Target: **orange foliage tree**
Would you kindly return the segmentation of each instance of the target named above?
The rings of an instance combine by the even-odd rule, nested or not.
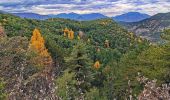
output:
[[[69,39],[72,39],[70,40],[74,39],[74,31],[70,30],[69,33]]]
[[[62,31],[64,31],[64,35],[65,37],[68,36],[68,38],[72,40],[73,38],[74,40],[74,31],[72,30],[68,30],[70,29],[66,28]]]
[[[64,31],[64,36],[66,37],[69,31],[68,28],[66,28],[62,31]]]
[[[48,52],[48,51],[45,46],[45,42],[43,37],[41,35],[40,31],[37,29],[36,28],[33,32],[33,34],[30,41],[29,48],[30,50],[36,52],[38,55],[38,57],[35,57],[34,62],[35,60],[35,64],[36,63],[43,66],[50,66],[52,63],[52,59],[49,53]]]
[[[95,70],[96,69],[99,69],[100,67],[100,62],[98,61],[96,61],[94,65]]]

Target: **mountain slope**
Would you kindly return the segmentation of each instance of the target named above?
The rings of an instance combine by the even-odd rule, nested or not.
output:
[[[150,17],[149,15],[140,13],[138,12],[130,12],[128,13],[127,13],[113,17],[114,20],[124,22],[135,22],[143,20]]]
[[[145,38],[146,38],[151,41],[155,42],[160,41],[160,36],[161,32],[165,29],[170,28],[170,13],[161,13],[157,14],[149,18],[138,22],[130,23],[122,23],[122,25],[126,27],[128,30],[133,32],[138,35],[143,36]]]

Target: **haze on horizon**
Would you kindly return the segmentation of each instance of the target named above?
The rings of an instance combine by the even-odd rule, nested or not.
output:
[[[129,12],[136,12],[145,13],[151,15],[153,15],[157,13],[163,13],[170,12],[170,0],[7,0],[0,0],[0,10],[12,13],[20,13],[27,12],[36,13],[44,15],[53,14],[66,13],[70,13],[72,12],[80,14],[95,13],[100,13],[110,17],[118,15]]]

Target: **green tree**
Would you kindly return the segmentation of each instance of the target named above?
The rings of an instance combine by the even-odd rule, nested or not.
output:
[[[106,96],[101,96],[99,92],[99,89],[97,88],[91,88],[89,92],[86,93],[86,97],[85,100],[107,100]]]
[[[68,69],[64,71],[63,75],[59,77],[56,81],[57,87],[56,92],[60,99],[61,98],[63,100],[67,100],[73,98],[74,98],[75,89],[73,85],[75,83],[75,79],[74,81],[73,78],[75,74],[71,72],[70,73]]]
[[[75,73],[75,76],[72,78],[76,80],[75,87],[78,93],[78,94],[77,98],[79,99],[84,98],[86,92],[90,89],[91,85],[91,81],[93,80],[92,69],[92,64],[90,58],[88,56],[88,51],[86,47],[86,44],[80,41],[80,42],[76,43],[78,44],[74,46],[72,51],[70,55],[70,56],[65,58],[66,63],[67,63],[70,70]]]

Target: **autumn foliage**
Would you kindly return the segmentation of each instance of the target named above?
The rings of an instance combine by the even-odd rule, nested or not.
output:
[[[49,53],[48,52],[48,51],[45,46],[45,42],[43,37],[41,35],[40,31],[37,29],[36,28],[33,32],[33,35],[32,35],[29,47],[30,50],[35,52],[38,53],[39,56],[35,58],[35,61],[39,62],[41,66],[42,65],[48,66],[52,64],[52,59]]]
[[[69,31],[68,28],[66,28],[62,31],[64,31],[64,36],[66,37]]]
[[[70,29],[66,28],[62,31],[64,31],[64,36],[69,38],[70,40],[74,39],[74,31],[72,30],[68,30]]]
[[[33,34],[31,38],[30,44],[30,48],[35,50],[36,51],[40,53],[45,50],[44,41],[44,40],[40,33],[38,29],[35,29],[33,32]]]
[[[73,38],[74,40],[74,31],[70,30],[68,33],[68,38],[72,40]]]
[[[95,70],[96,69],[99,69],[100,67],[100,62],[98,61],[96,61],[94,65]]]

